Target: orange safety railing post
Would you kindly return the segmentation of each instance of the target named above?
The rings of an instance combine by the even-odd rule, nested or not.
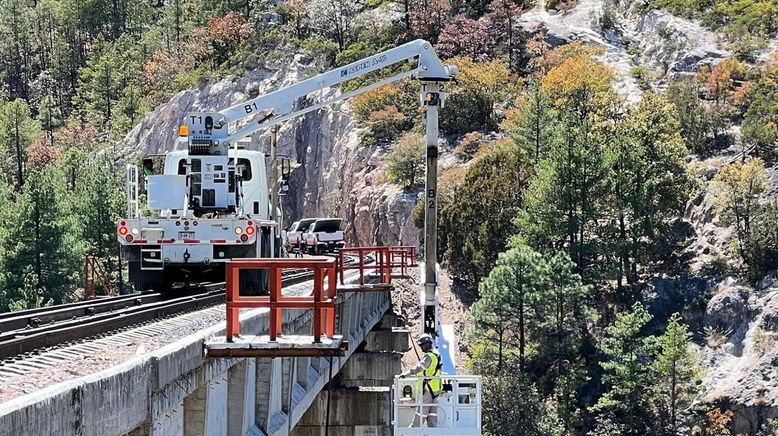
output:
[[[233,305],[239,298],[239,293],[238,270],[235,266],[235,264],[227,263],[226,268],[226,280],[225,284],[226,290],[226,306],[227,310],[226,315],[226,338],[228,342],[233,342],[233,337],[240,334],[239,311],[239,307],[234,307]]]
[[[278,335],[282,333],[282,322],[283,322],[281,310],[278,306],[281,294],[281,275],[279,269],[274,266],[271,266],[270,271],[270,288],[269,292],[270,296],[270,325],[269,332],[270,340],[275,341]]]
[[[323,276],[324,270],[320,267],[316,267],[314,270],[314,278],[313,297],[314,301],[313,320],[313,324],[312,328],[313,332],[314,343],[321,343],[322,325],[322,314],[320,310],[320,304],[322,300]]]
[[[364,285],[364,250],[360,248],[358,251],[359,259],[359,267],[360,281],[360,285]]]
[[[390,251],[389,247],[385,247],[382,249],[383,269],[383,279],[382,283],[387,284],[391,283],[391,274],[392,266],[390,256]]]
[[[328,270],[328,299],[334,301],[336,297],[337,288],[336,279],[336,271],[333,267]],[[327,336],[331,337],[334,336],[335,314],[334,304],[331,308],[326,311],[327,316],[325,329]]]

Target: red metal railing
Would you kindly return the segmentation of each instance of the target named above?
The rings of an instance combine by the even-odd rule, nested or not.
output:
[[[103,270],[98,257],[93,255],[86,255],[84,262],[84,299],[96,299],[95,286],[97,279],[109,297],[117,294],[116,289],[109,280],[107,275]]]
[[[233,342],[233,337],[240,334],[239,312],[241,308],[269,308],[269,335],[271,341],[275,341],[278,336],[282,335],[283,309],[313,309],[313,322],[312,331],[315,343],[320,342],[322,334],[332,339],[334,335],[335,301],[336,297],[336,259],[321,257],[300,258],[233,260],[226,263],[226,323],[227,321],[226,338],[228,342]],[[282,273],[283,269],[309,269],[313,271],[313,289],[310,296],[283,296],[282,291]],[[240,282],[240,270],[267,270],[269,275],[269,296],[239,296]]]
[[[345,284],[345,272],[349,270],[359,270],[359,285],[365,285],[365,272],[375,270],[379,277],[379,283],[388,284],[391,282],[391,272],[389,247],[350,247],[339,249],[338,258],[338,268],[341,284]],[[349,262],[346,259],[351,256],[357,257],[355,261]],[[373,257],[373,262],[368,261],[368,257]]]
[[[409,267],[416,266],[416,246],[396,246],[394,247],[389,247],[389,260],[391,268],[400,268],[401,274],[403,275],[407,275]]]

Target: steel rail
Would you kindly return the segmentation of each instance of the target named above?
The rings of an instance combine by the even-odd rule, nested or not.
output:
[[[7,358],[64,343],[88,338],[98,335],[163,318],[187,311],[197,310],[224,303],[225,296],[222,283],[215,283],[208,287],[222,286],[222,289],[199,294],[186,296],[164,300],[93,316],[86,317],[25,330],[8,332],[0,334],[0,359]],[[303,273],[297,272],[283,278],[283,285],[289,285],[306,281],[312,277],[312,273]]]

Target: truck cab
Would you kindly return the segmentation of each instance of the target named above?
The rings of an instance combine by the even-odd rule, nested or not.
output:
[[[294,249],[299,249],[303,240],[302,238],[303,234],[307,231],[310,225],[314,223],[317,219],[304,219],[299,221],[294,222],[289,228],[286,235],[286,239],[289,245]]]
[[[308,227],[307,231],[303,233],[303,251],[315,254],[319,254],[325,252],[333,252],[337,249],[344,247],[344,235],[342,229],[342,219],[338,218],[318,218]]]

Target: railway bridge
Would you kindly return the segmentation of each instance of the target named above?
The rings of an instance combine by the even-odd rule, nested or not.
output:
[[[299,357],[208,358],[204,351],[208,342],[226,333],[224,321],[207,326],[158,348],[92,374],[59,383],[0,403],[0,435],[222,435],[303,435],[390,434],[388,382],[400,367],[400,352],[410,349],[408,333],[393,326],[387,313],[392,301],[389,292],[351,292],[338,295],[334,331],[350,344],[342,357],[313,357],[304,353]],[[314,320],[313,310],[294,309],[282,311],[284,332],[310,336]],[[268,308],[241,311],[239,325],[241,332],[268,332],[271,328]],[[310,281],[284,287],[284,294],[303,294],[310,291]],[[351,388],[332,391],[330,380],[334,377],[350,380]],[[224,305],[203,309],[205,320],[216,311],[224,317]],[[359,272],[345,277],[346,283],[359,282]],[[187,315],[196,319],[199,311]]]

